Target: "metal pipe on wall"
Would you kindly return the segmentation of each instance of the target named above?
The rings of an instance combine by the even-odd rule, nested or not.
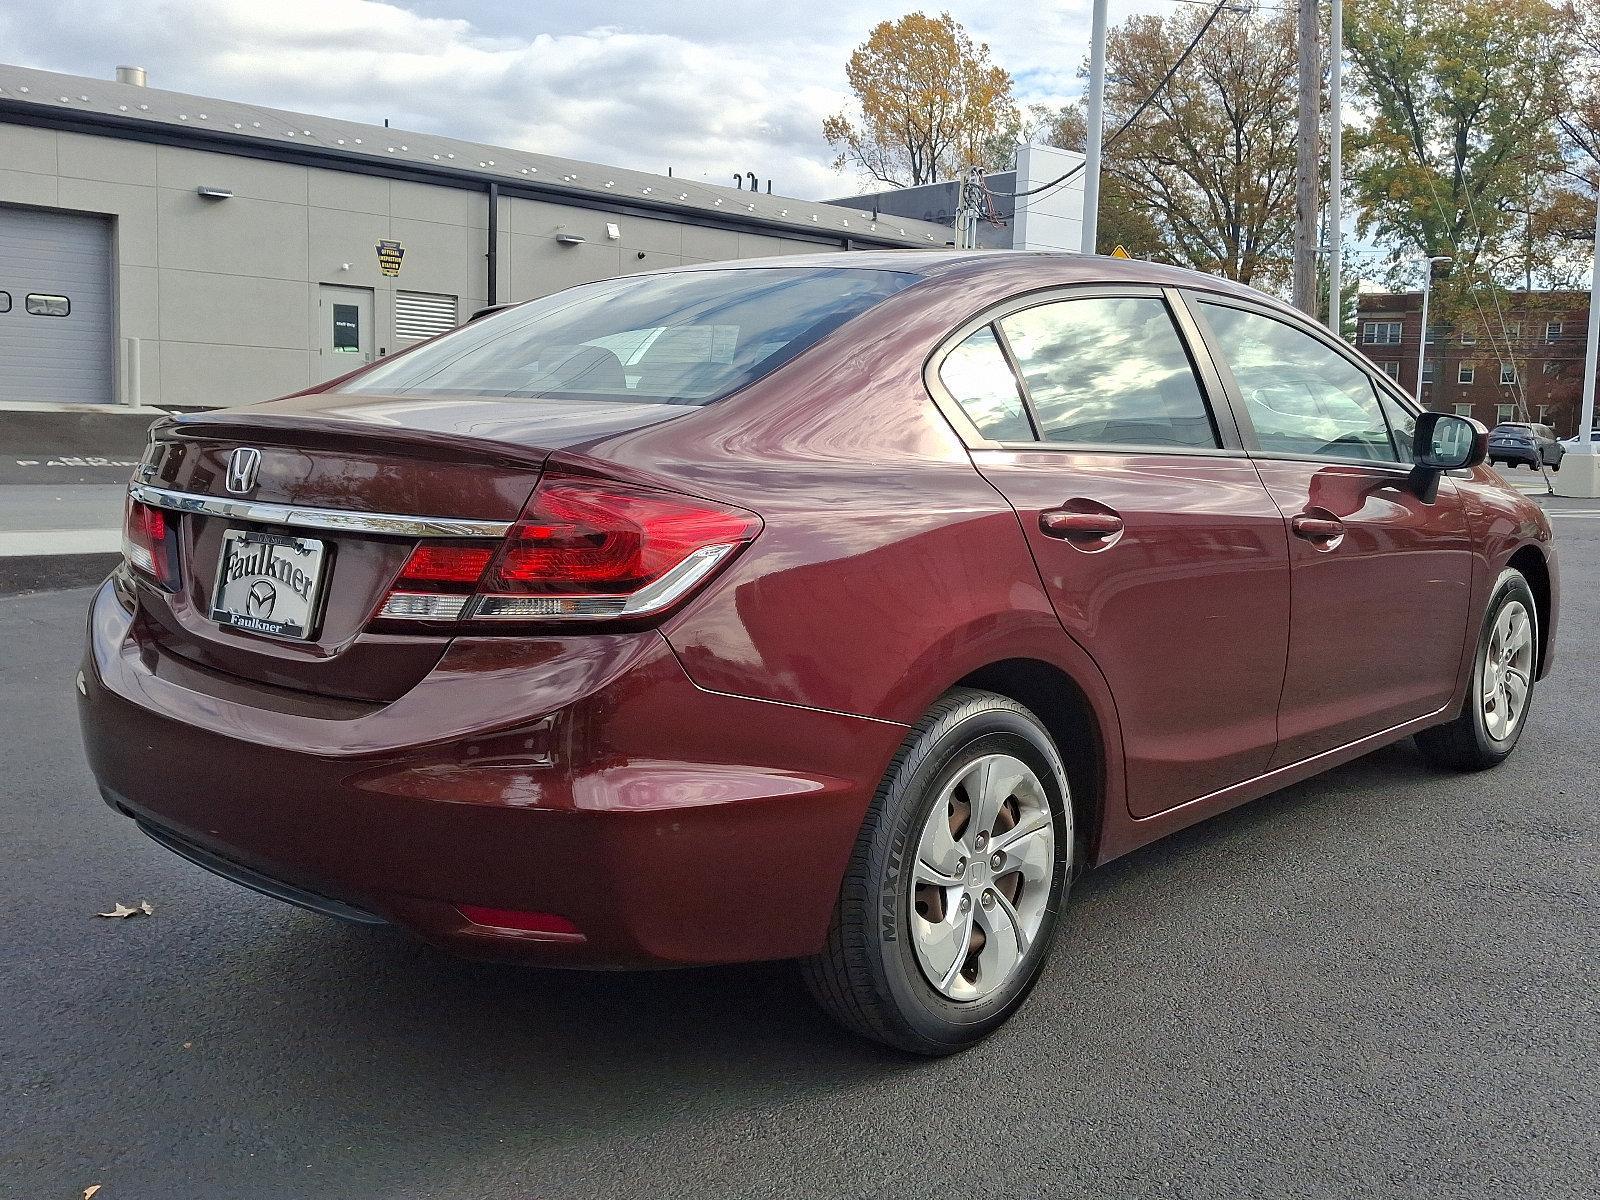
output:
[[[499,304],[498,295],[498,211],[499,189],[498,184],[492,182],[487,185],[488,204],[486,270],[486,298],[489,305]]]

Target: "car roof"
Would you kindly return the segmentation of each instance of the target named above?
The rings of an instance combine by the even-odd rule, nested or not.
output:
[[[1037,276],[1037,285],[1138,283],[1143,285],[1185,287],[1267,301],[1284,308],[1282,301],[1243,284],[1219,276],[1151,261],[1055,251],[899,249],[895,250],[838,251],[746,259],[663,268],[662,272],[775,268],[847,268],[904,272],[931,278],[969,277],[1004,272],[1017,276]]]

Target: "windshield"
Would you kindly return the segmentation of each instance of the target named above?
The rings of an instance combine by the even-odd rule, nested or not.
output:
[[[841,266],[837,268],[763,268],[678,272],[609,280],[575,287],[484,318],[353,379],[343,390],[359,393],[610,399],[697,405],[725,396],[779,367],[849,320],[919,280],[920,275]]]

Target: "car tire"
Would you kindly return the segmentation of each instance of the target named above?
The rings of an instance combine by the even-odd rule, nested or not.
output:
[[[847,869],[822,953],[802,962],[804,983],[823,1010],[852,1032],[901,1050],[930,1057],[965,1049],[998,1027],[1026,1000],[1046,960],[1077,857],[1070,787],[1060,753],[1038,717],[1014,700],[983,691],[957,688],[943,697],[913,729],[889,767],[870,807]],[[960,882],[947,888],[927,879],[939,872]],[[995,812],[986,834],[978,812]],[[1015,879],[994,866],[1010,867],[1016,861]],[[1004,800],[982,800],[985,789]]]
[[[1422,731],[1414,739],[1421,752],[1434,766],[1461,771],[1482,770],[1496,766],[1508,757],[1521,738],[1532,702],[1539,657],[1538,610],[1526,578],[1517,570],[1508,568],[1501,574],[1492,593],[1475,651],[1469,688],[1459,714],[1448,723]],[[1520,703],[1512,694],[1521,686]]]

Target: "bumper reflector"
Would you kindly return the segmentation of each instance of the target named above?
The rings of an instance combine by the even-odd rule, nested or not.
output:
[[[550,940],[571,941],[584,941],[583,935],[569,919],[556,914],[465,905],[458,905],[456,909],[474,925],[492,929],[538,935]]]

